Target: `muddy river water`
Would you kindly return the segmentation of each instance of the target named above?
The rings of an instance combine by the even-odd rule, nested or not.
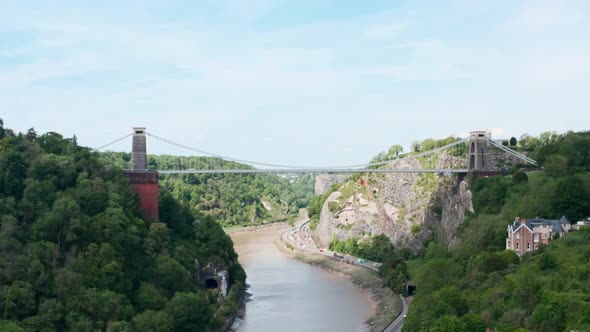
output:
[[[285,226],[278,225],[269,227],[235,233],[231,234],[240,262],[248,275],[247,283],[251,285],[248,292],[252,294],[251,301],[247,303],[245,321],[238,331],[242,332],[337,331],[364,331],[364,323],[371,309],[371,303],[361,290],[346,279],[336,274],[291,259],[283,255],[273,242],[278,239]]]

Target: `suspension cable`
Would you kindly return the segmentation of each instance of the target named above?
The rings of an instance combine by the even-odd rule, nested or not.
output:
[[[529,157],[517,152],[494,141],[490,139],[488,139],[488,143],[510,154],[527,162],[534,165],[538,165],[538,163],[534,160],[530,158]]]
[[[209,156],[224,159],[228,161],[264,166],[276,167],[285,168],[304,168],[304,167],[285,165],[281,165],[252,161],[233,158],[213,153],[193,148],[180,143],[177,143],[148,132],[145,133],[152,137],[169,144],[174,145],[178,147]]]
[[[93,152],[95,152],[107,147],[114,144],[119,142],[133,135],[134,134],[128,134],[111,142],[103,145],[91,150]]]
[[[256,165],[274,167],[298,169],[346,169],[360,167],[378,166],[390,163],[395,160],[406,158],[417,158],[456,146],[467,141],[466,139],[462,139],[447,145],[427,151],[414,155],[410,155],[408,154],[401,157],[397,157],[391,160],[353,165],[330,167],[307,167],[287,165],[283,165],[260,162],[253,161],[233,158],[205,151],[187,146],[186,145],[169,140],[146,131],[146,135],[148,135],[159,140],[172,145],[208,156],[215,157],[235,162]]]

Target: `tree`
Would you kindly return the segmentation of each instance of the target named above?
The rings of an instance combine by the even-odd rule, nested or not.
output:
[[[512,180],[512,184],[517,185],[523,183],[527,183],[528,181],[528,175],[524,172],[519,170],[513,175]]]
[[[36,305],[34,297],[35,293],[30,283],[21,281],[16,281],[9,286],[4,286],[0,288],[0,308],[3,309],[2,314],[4,319],[15,319],[20,320],[32,314],[35,310]]]
[[[539,140],[542,146],[543,145],[547,145],[556,142],[560,137],[561,136],[554,131],[546,131],[548,132],[544,132],[539,135]]]
[[[165,312],[161,311],[147,310],[137,315],[133,319],[133,323],[136,331],[149,332],[167,332],[173,330],[173,324],[171,319]]]
[[[544,168],[548,175],[554,177],[558,177],[562,176],[566,174],[568,170],[568,161],[566,157],[562,155],[555,154],[547,157],[544,164]]]
[[[142,282],[137,292],[136,301],[141,309],[146,310],[158,310],[163,309],[168,302],[165,296],[165,292],[154,285],[146,282]]]
[[[4,138],[5,136],[4,123],[2,119],[0,117],[0,140]]]
[[[78,203],[71,197],[64,196],[59,198],[53,203],[51,211],[44,216],[39,222],[33,225],[33,230],[34,236],[38,239],[43,239],[52,241],[62,248],[68,243],[78,239],[76,232],[79,228],[81,215]]]
[[[177,293],[166,306],[165,311],[172,320],[175,331],[198,331],[205,330],[208,322],[212,315],[207,301],[202,293]]]
[[[403,147],[400,145],[394,145],[389,148],[387,155],[391,157],[398,157],[399,154],[403,152]]]
[[[552,212],[553,217],[558,218],[564,215],[569,219],[573,221],[582,220],[590,215],[590,195],[585,188],[582,179],[578,176],[569,176],[560,180],[552,199],[550,208]]]
[[[75,297],[68,303],[69,309],[79,313],[83,313],[99,326],[105,328],[108,321],[116,321],[129,319],[132,317],[133,311],[128,299],[124,295],[108,290],[101,290],[94,288],[84,290],[80,295]]]
[[[516,146],[518,141],[517,140],[515,137],[511,137],[509,142],[510,144],[510,146],[514,147]]]
[[[556,259],[551,253],[547,252],[543,252],[540,256],[538,261],[539,267],[542,270],[552,269],[558,266],[558,263]]]
[[[27,172],[28,164],[25,157],[22,153],[12,150],[6,152],[0,153],[0,193],[8,196],[12,196],[17,199],[21,199],[24,189],[24,183],[27,176]]]
[[[420,152],[422,149],[422,147],[420,143],[421,142],[415,141],[413,143],[412,141],[411,148],[413,152]]]
[[[152,283],[161,287],[169,292],[170,295],[180,291],[186,291],[190,289],[190,283],[191,279],[190,274],[179,262],[168,256],[164,255],[158,257],[150,273],[151,278],[150,279]]]
[[[437,319],[429,330],[429,331],[434,332],[458,332],[465,331],[465,327],[463,322],[458,318],[454,315],[446,315]]]

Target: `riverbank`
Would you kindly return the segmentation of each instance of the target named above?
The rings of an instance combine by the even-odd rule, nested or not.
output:
[[[285,226],[290,225],[286,222],[278,222],[274,223],[270,223],[257,225],[243,226],[235,226],[227,227],[223,228],[224,232],[229,235],[234,233],[241,232],[247,232],[254,231],[274,226],[281,225]]]
[[[343,331],[356,332],[368,330],[364,324],[372,307],[369,296],[342,275],[337,273],[331,273],[293,259],[283,253],[274,243],[290,227],[286,225],[275,225],[254,231],[235,232],[231,235],[240,262],[248,275],[247,283],[249,284],[248,292],[252,294],[251,301],[247,302],[245,319],[238,331],[243,332],[274,332],[278,330],[286,332],[311,331]]]
[[[334,260],[322,255],[296,249],[291,244],[287,243],[282,238],[276,240],[274,243],[285,255],[291,258],[323,269],[344,276],[363,291],[372,304],[372,311],[365,321],[369,331],[381,332],[396,318],[401,311],[401,304],[398,296],[392,292],[389,288],[383,286],[383,279],[374,271],[358,266]]]

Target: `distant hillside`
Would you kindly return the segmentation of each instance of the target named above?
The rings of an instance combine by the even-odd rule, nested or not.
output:
[[[238,262],[231,240],[217,223],[176,200],[163,189],[160,199],[160,222],[148,223],[137,214],[137,197],[123,173],[100,159],[98,154],[78,145],[75,138],[67,139],[56,133],[36,134],[33,129],[24,134],[5,129],[0,119],[0,331],[210,331],[220,329],[235,310],[245,281],[245,274]],[[229,292],[227,298],[219,297],[199,282],[195,259],[204,269],[210,264],[228,270]]]
[[[256,224],[293,220],[297,215],[299,209],[306,206],[313,195],[315,179],[311,174],[296,179],[292,179],[272,174],[189,174],[187,175],[163,175],[160,179],[160,186],[170,192],[173,197],[191,206],[225,226]],[[174,169],[183,168],[206,169],[243,169],[252,167],[244,164],[225,161],[219,158],[148,155],[148,168],[153,169]],[[100,156],[106,161],[121,168],[129,168],[130,153],[104,152]]]

